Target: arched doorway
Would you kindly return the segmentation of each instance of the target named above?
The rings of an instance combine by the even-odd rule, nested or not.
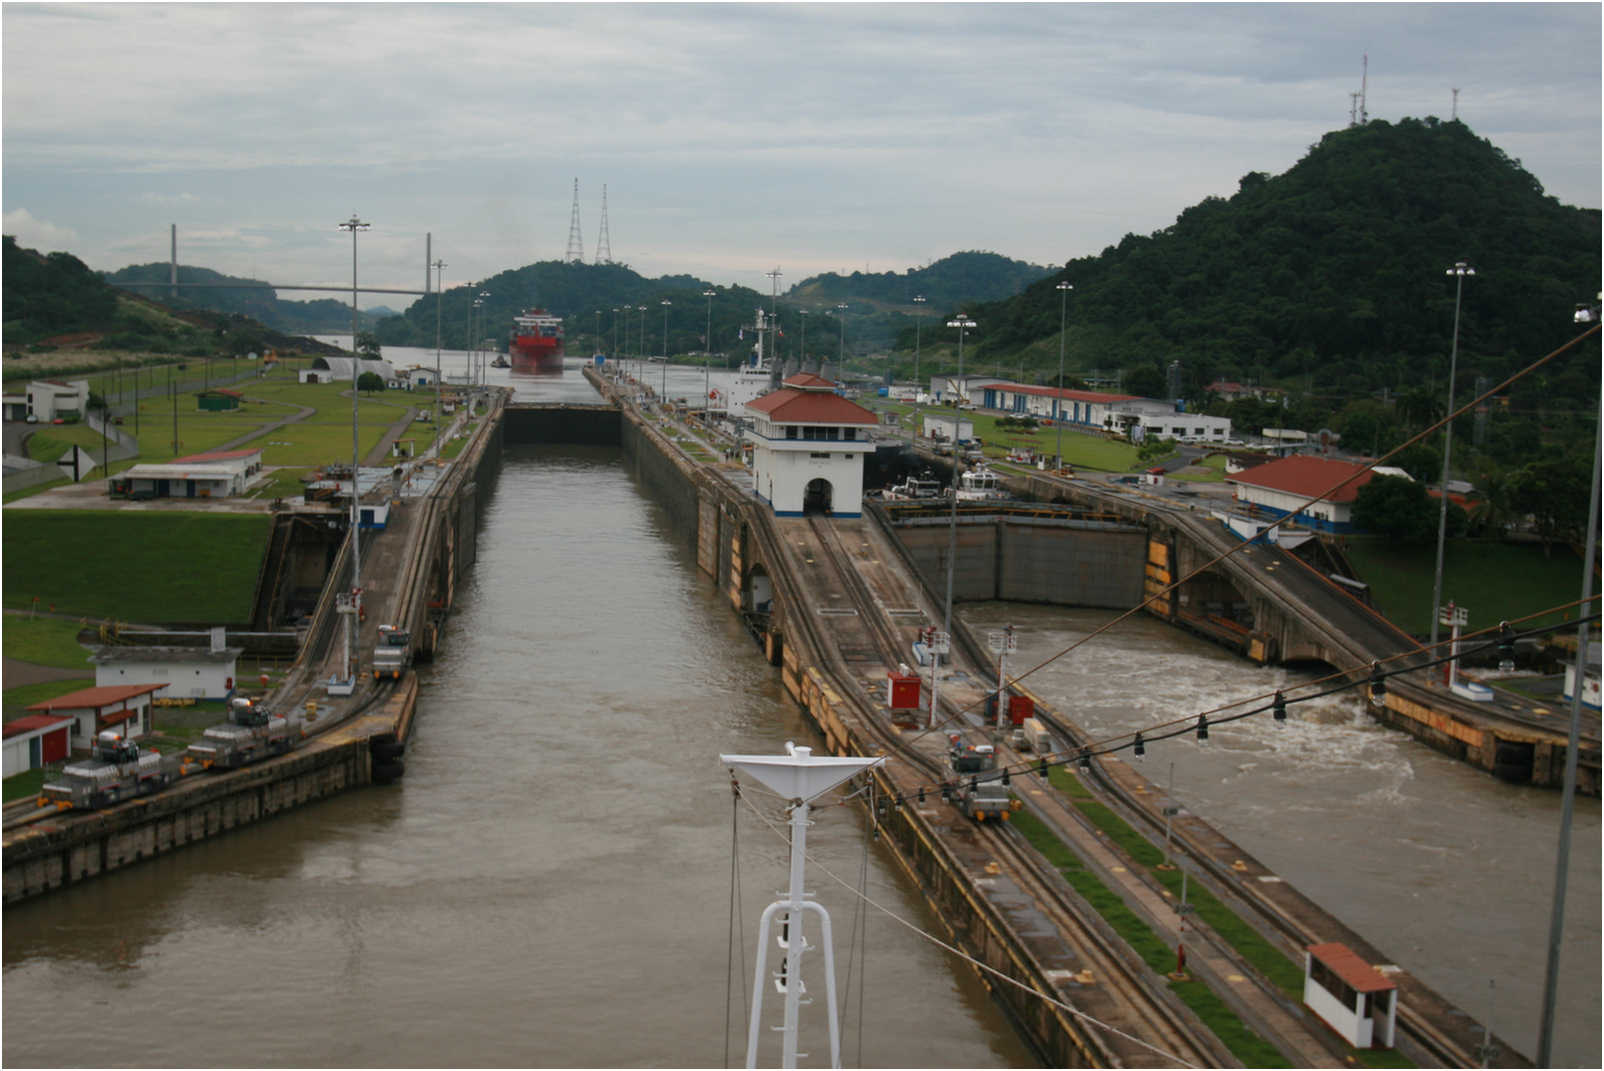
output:
[[[828,480],[821,477],[809,481],[804,491],[802,506],[804,513],[828,513],[833,507],[833,487]]]

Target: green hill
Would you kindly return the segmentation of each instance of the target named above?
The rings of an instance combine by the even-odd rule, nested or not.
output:
[[[1019,261],[989,252],[968,251],[952,254],[925,267],[901,272],[868,273],[854,272],[847,276],[831,273],[810,277],[795,285],[786,296],[802,304],[821,304],[839,301],[859,301],[900,308],[911,313],[916,309],[915,295],[927,298],[927,309],[939,313],[968,303],[991,301],[1012,297],[1034,282],[1052,273],[1052,269]]]
[[[1026,370],[1056,371],[1062,279],[1076,287],[1069,299],[1068,367],[1122,369],[1150,384],[1173,361],[1181,362],[1186,395],[1200,399],[1203,386],[1216,378],[1282,385],[1344,398],[1445,380],[1453,326],[1454,284],[1444,273],[1458,260],[1469,261],[1478,274],[1466,283],[1460,331],[1460,372],[1467,389],[1478,375],[1498,379],[1572,336],[1571,311],[1599,291],[1600,212],[1560,205],[1529,172],[1463,124],[1430,119],[1370,123],[1329,134],[1284,175],[1246,174],[1232,198],[1209,198],[1183,212],[1171,226],[1145,237],[1130,235],[1097,256],[1080,258],[1010,299],[974,309],[976,359],[982,363],[1024,353]],[[1542,391],[1588,397],[1597,381],[1597,361],[1572,361],[1544,376]]]
[[[177,278],[180,283],[209,285],[170,291],[171,267],[167,262],[152,262],[102,274],[108,284],[160,301],[175,309],[199,309],[246,316],[276,330],[294,333],[349,333],[351,320],[350,302],[331,298],[301,301],[280,299],[265,281],[227,275],[207,268],[178,265]],[[359,312],[359,327],[370,331],[381,319],[394,313],[386,308]]]
[[[703,352],[709,307],[705,292],[711,290],[713,350],[731,353],[751,345],[737,336],[742,325],[751,323],[756,307],[770,307],[773,297],[745,287],[719,287],[683,274],[647,279],[626,266],[545,261],[502,272],[477,284],[448,290],[439,314],[443,346],[460,349],[467,343],[468,310],[474,295],[485,291],[483,338],[505,340],[516,314],[536,304],[566,318],[570,352],[583,348],[612,350],[613,309],[628,307],[635,311],[627,321],[630,342],[623,344],[625,318],[621,313],[618,348],[637,353],[644,321],[645,353],[654,354],[663,349],[664,300],[668,300],[668,350],[675,355]],[[922,269],[896,273],[816,276],[802,282],[778,299],[782,329],[781,354],[793,354],[802,339],[800,311],[810,311],[815,343],[809,354],[831,360],[840,347],[840,323],[819,313],[822,305],[833,318],[836,304],[845,303],[845,345],[849,354],[889,345],[902,325],[912,323],[914,293],[925,293],[930,311],[939,313],[949,303],[1010,295],[1049,270],[988,253],[959,253]],[[435,296],[420,298],[396,319],[381,322],[377,332],[383,344],[433,346],[435,338]],[[597,339],[598,311],[602,338]]]

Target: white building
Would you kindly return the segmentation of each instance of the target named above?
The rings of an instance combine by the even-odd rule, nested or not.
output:
[[[969,418],[950,412],[921,412],[922,422],[921,434],[925,437],[952,443],[966,443],[974,439],[973,421]]]
[[[96,648],[89,660],[95,665],[95,681],[97,687],[161,681],[166,682],[154,695],[158,698],[225,699],[235,687],[237,662],[244,649],[236,647],[209,648],[168,646],[109,646]]]
[[[1178,412],[1173,403],[1135,396],[1020,384],[1000,380],[974,384],[975,395],[983,408],[1042,419],[1060,421],[1071,426],[1117,434],[1139,443],[1149,437],[1170,438],[1185,442],[1222,443],[1231,437],[1230,419]]]
[[[1343,944],[1333,942],[1306,946],[1303,1002],[1355,1048],[1391,1048],[1394,1043],[1397,1009],[1397,985]]]
[[[314,359],[310,365],[298,373],[299,383],[342,383],[349,384],[352,380],[354,359],[350,357],[329,357],[321,356]],[[373,372],[379,375],[389,388],[400,385],[397,374],[389,362],[382,360],[361,360],[358,373]]]
[[[807,372],[786,379],[780,389],[761,396],[744,407],[752,425],[743,436],[753,449],[752,469],[756,494],[770,505],[777,516],[800,516],[809,511],[827,511],[843,517],[861,516],[863,484],[863,457],[874,449],[868,430],[878,425],[875,413],[835,393],[835,383]]]
[[[168,462],[137,464],[107,481],[113,495],[140,497],[217,498],[242,494],[257,477],[263,467],[261,448],[227,451],[216,451],[187,456]]]
[[[88,688],[30,705],[26,709],[32,713],[63,715],[73,719],[70,735],[71,746],[76,749],[88,749],[99,731],[112,729],[125,738],[138,738],[152,730],[151,702],[152,694],[165,687],[165,683],[131,683],[120,685]]]
[[[50,423],[59,416],[70,415],[81,419],[86,414],[89,398],[88,380],[61,381],[57,380],[31,381],[26,388],[26,418],[41,423]]]

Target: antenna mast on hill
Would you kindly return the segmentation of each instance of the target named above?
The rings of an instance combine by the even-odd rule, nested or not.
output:
[[[1368,56],[1366,52],[1363,57],[1363,68],[1361,90],[1359,100],[1359,121],[1361,125],[1368,123],[1367,99]]]
[[[1358,126],[1358,117],[1359,101],[1361,94],[1355,91],[1350,93],[1350,127]]]
[[[583,263],[583,245],[581,235],[579,197],[579,186],[577,176],[574,180],[574,188],[570,228],[565,261],[575,263]]]
[[[610,247],[610,240],[607,211],[607,201],[606,186],[604,183],[602,191],[600,229],[597,249],[594,262],[598,264],[609,264],[613,263]]]
[[[1452,97],[1451,116],[1451,121],[1457,121],[1457,99],[1460,92],[1460,88],[1451,88]]]

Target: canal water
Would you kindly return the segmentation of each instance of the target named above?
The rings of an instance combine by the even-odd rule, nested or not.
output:
[[[781,809],[755,785],[737,813],[719,753],[775,753],[810,734],[726,600],[696,568],[688,538],[631,473],[617,449],[511,450],[487,504],[476,562],[425,682],[403,783],[351,793],[4,912],[3,1062],[9,1066],[703,1066],[742,1065],[757,919],[788,881]],[[822,809],[809,835],[809,887],[832,914],[841,981],[844,1062],[863,1066],[1012,1067],[1035,1065],[970,969],[885,914],[858,911],[858,891],[920,929],[935,926],[851,805]],[[829,1066],[822,974],[804,974],[814,1004],[804,1009],[806,1066]],[[547,399],[593,400],[575,369],[543,386]],[[762,1059],[778,1063],[777,1036],[764,1029]],[[778,1024],[779,996],[768,986],[767,1023]]]
[[[1141,773],[1160,787],[1171,783],[1179,804],[1209,821],[1256,858],[1526,1054],[1536,1055],[1561,807],[1559,792],[1508,786],[1372,720],[1352,692],[1289,706],[1287,721],[1279,726],[1266,714],[1211,728],[1206,747],[1192,733],[1148,747]],[[1139,614],[1030,675],[1023,682],[1099,740],[1196,715],[1228,703],[1292,687],[1317,675],[1254,665],[1180,630]],[[1555,1066],[1600,1067],[1600,810],[1597,798],[1576,801],[1556,1029]],[[1010,658],[1010,677],[1040,665],[1119,615],[1107,612],[991,603],[960,607],[960,616],[981,635],[1014,623],[1019,651]]]

